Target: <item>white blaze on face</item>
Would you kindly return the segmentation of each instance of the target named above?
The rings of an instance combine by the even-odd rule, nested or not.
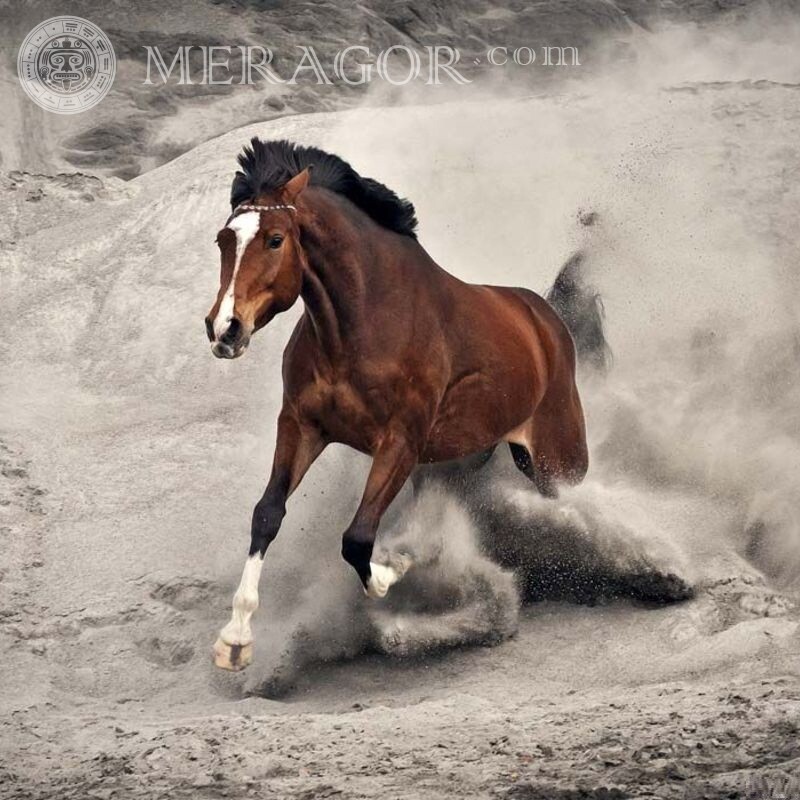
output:
[[[215,337],[219,340],[227,329],[233,317],[235,298],[234,300],[235,283],[243,255],[247,247],[256,235],[260,227],[260,211],[248,211],[235,216],[226,227],[236,234],[236,250],[234,267],[229,284],[224,295],[213,325]]]

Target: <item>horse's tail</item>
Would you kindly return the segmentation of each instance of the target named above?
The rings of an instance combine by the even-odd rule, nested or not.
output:
[[[604,328],[604,307],[599,293],[586,282],[584,272],[584,252],[578,251],[570,257],[561,269],[546,296],[547,300],[566,325],[575,343],[579,363],[587,365],[601,372],[606,372],[611,362],[611,351],[605,337]]]

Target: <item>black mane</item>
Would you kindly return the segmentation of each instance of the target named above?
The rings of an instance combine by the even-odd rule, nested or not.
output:
[[[254,136],[238,158],[241,170],[236,172],[231,191],[231,204],[234,209],[240,204],[254,199],[261,193],[276,189],[308,166],[312,167],[310,184],[326,188],[346,197],[381,225],[398,233],[415,238],[417,221],[413,204],[407,200],[399,198],[393,191],[377,181],[362,177],[343,159],[314,147],[304,147],[285,140],[264,141]]]

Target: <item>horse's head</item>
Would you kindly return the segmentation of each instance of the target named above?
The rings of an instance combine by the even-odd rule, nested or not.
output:
[[[213,354],[219,358],[236,358],[245,351],[253,333],[263,327],[277,314],[290,308],[299,297],[305,258],[300,245],[295,200],[309,182],[309,170],[305,169],[278,189],[254,198],[252,202],[239,204],[217,237],[221,257],[220,284],[216,300],[205,321]]]

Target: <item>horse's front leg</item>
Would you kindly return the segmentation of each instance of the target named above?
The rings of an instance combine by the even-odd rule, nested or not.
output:
[[[390,586],[403,576],[394,567],[371,563],[372,552],[381,517],[403,486],[417,462],[417,453],[405,436],[389,433],[375,453],[362,500],[353,520],[343,535],[342,556],[357,572],[368,596],[379,598],[385,596]]]
[[[279,417],[277,439],[272,471],[268,484],[262,497],[254,508],[251,529],[251,544],[239,586],[234,596],[231,621],[222,629],[214,647],[215,664],[220,668],[237,671],[247,666],[252,660],[252,634],[250,620],[258,605],[258,586],[267,548],[277,534],[285,514],[285,505],[288,498],[300,482],[305,473],[324,448],[324,441],[316,428],[304,425],[284,409]]]

